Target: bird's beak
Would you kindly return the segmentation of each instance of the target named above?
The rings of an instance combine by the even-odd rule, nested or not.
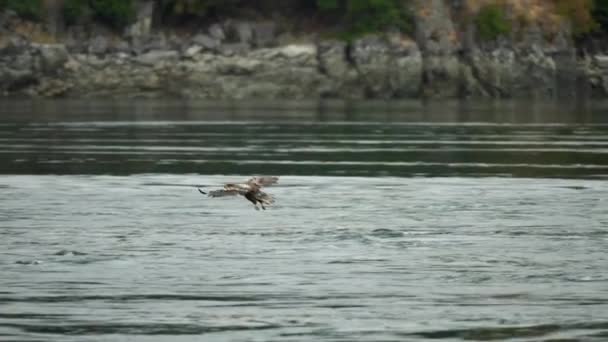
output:
[[[199,188],[198,187],[198,191],[202,194],[206,195],[207,193],[203,191]]]

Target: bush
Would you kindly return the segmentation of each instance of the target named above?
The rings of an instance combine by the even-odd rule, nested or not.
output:
[[[40,20],[42,16],[42,0],[0,0],[0,8],[10,9],[16,12],[20,16],[29,19]]]
[[[571,22],[574,35],[579,35],[591,32],[599,26],[592,16],[594,5],[594,0],[554,0],[557,12],[561,16],[568,19]],[[600,1],[596,1],[598,5],[602,5],[602,2],[604,2],[603,7],[606,7],[605,1]]]
[[[115,28],[121,28],[132,22],[135,16],[135,11],[133,3],[133,0],[89,0],[89,5],[94,16],[101,21]]]
[[[593,18],[594,20],[603,31],[608,31],[608,0],[595,0],[595,7],[592,12]]]
[[[239,7],[240,0],[163,0],[161,3],[163,17],[167,18],[174,17],[205,17],[211,14],[224,13],[229,13]]]
[[[411,32],[412,28],[412,19],[411,14],[405,5],[403,0],[348,0],[344,1],[334,0],[317,0],[317,8],[321,13],[332,14],[340,18],[344,25],[344,37],[349,40],[358,36],[370,33],[377,32],[391,28],[399,29],[404,32]]]
[[[75,24],[78,20],[80,18],[85,14],[87,6],[87,0],[65,0],[63,10],[63,15],[66,23],[69,25]]]
[[[478,35],[484,40],[494,40],[500,36],[511,32],[511,23],[507,18],[503,9],[499,5],[491,4],[492,5],[487,5],[481,8],[475,19]]]

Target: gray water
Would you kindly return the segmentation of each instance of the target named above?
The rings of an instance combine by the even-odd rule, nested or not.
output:
[[[552,106],[425,105],[408,103],[321,107],[308,104],[246,105],[50,102],[4,102],[0,121],[0,341],[422,341],[427,340],[608,341],[608,115],[601,104],[578,110]],[[213,189],[225,182],[246,180],[250,174],[280,174],[279,186],[266,189],[277,198],[275,206],[258,212],[243,198],[212,199],[201,196],[195,188]]]

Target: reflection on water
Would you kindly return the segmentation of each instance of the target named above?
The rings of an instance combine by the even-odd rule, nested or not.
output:
[[[0,341],[427,341],[435,340],[604,341],[608,338],[608,134],[608,116],[602,102],[575,108],[547,104],[365,103],[356,105],[337,103],[232,104],[123,102],[12,102],[0,103]],[[214,188],[226,182],[243,180],[252,173],[281,175],[280,184],[271,190],[278,200],[271,209],[257,212],[244,199],[203,197],[195,187]]]
[[[489,104],[438,103],[426,105],[412,102],[394,103],[364,103],[358,106],[335,103],[320,104],[300,103],[230,105],[195,103],[112,103],[54,102],[31,103],[11,102],[5,105],[0,124],[0,172],[6,174],[35,173],[84,174],[189,173],[214,174],[235,174],[268,173],[302,175],[414,176],[495,176],[550,177],[604,177],[608,172],[608,113],[600,103],[574,109],[547,104],[528,105],[519,103]]]

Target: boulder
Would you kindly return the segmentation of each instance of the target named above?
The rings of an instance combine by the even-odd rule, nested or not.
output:
[[[26,69],[24,70],[17,70],[9,68],[2,68],[0,71],[0,89],[9,90],[17,90],[28,86],[34,84],[38,82],[38,78],[34,71]]]
[[[98,55],[102,55],[108,52],[108,51],[110,44],[108,38],[105,36],[99,35],[94,38],[90,41],[88,49],[88,53]]]
[[[135,60],[137,63],[148,66],[155,66],[161,63],[166,62],[174,62],[178,60],[179,56],[178,52],[174,51],[165,51],[153,50],[155,51],[150,51],[141,55],[136,57]]]
[[[220,42],[221,42],[226,39],[226,36],[223,28],[218,24],[212,24],[208,29],[208,34],[214,39]]]
[[[211,51],[215,51],[219,48],[220,44],[220,42],[214,38],[208,35],[204,34],[197,34],[192,38],[192,42],[197,45],[200,46],[205,49]]]
[[[192,58],[198,54],[203,50],[203,47],[199,45],[193,45],[186,49],[183,53],[183,57],[188,58]]]
[[[149,0],[143,1],[136,1],[136,15],[135,22],[129,26],[126,30],[127,35],[134,37],[139,36],[146,36],[150,35],[154,13],[155,1]]]
[[[347,60],[346,51],[347,46],[346,42],[333,40],[331,41],[322,41],[317,44],[318,57],[319,63],[319,68],[322,73],[332,78],[337,79],[344,77],[351,68],[351,67]]]
[[[36,47],[40,53],[41,63],[41,67],[45,73],[55,73],[59,70],[63,68],[66,63],[69,59],[69,55],[65,46],[61,44],[43,44]]]
[[[240,43],[250,45],[252,44],[253,36],[254,34],[252,26],[249,22],[243,21],[239,21],[229,20],[224,24],[226,39],[227,43]]]
[[[242,43],[230,43],[226,44],[222,44],[219,48],[219,52],[223,55],[226,56],[243,55],[250,51],[250,47],[248,44]]]
[[[252,25],[253,33],[253,45],[258,48],[265,47],[271,47],[276,45],[276,24],[273,22],[258,22]]]

